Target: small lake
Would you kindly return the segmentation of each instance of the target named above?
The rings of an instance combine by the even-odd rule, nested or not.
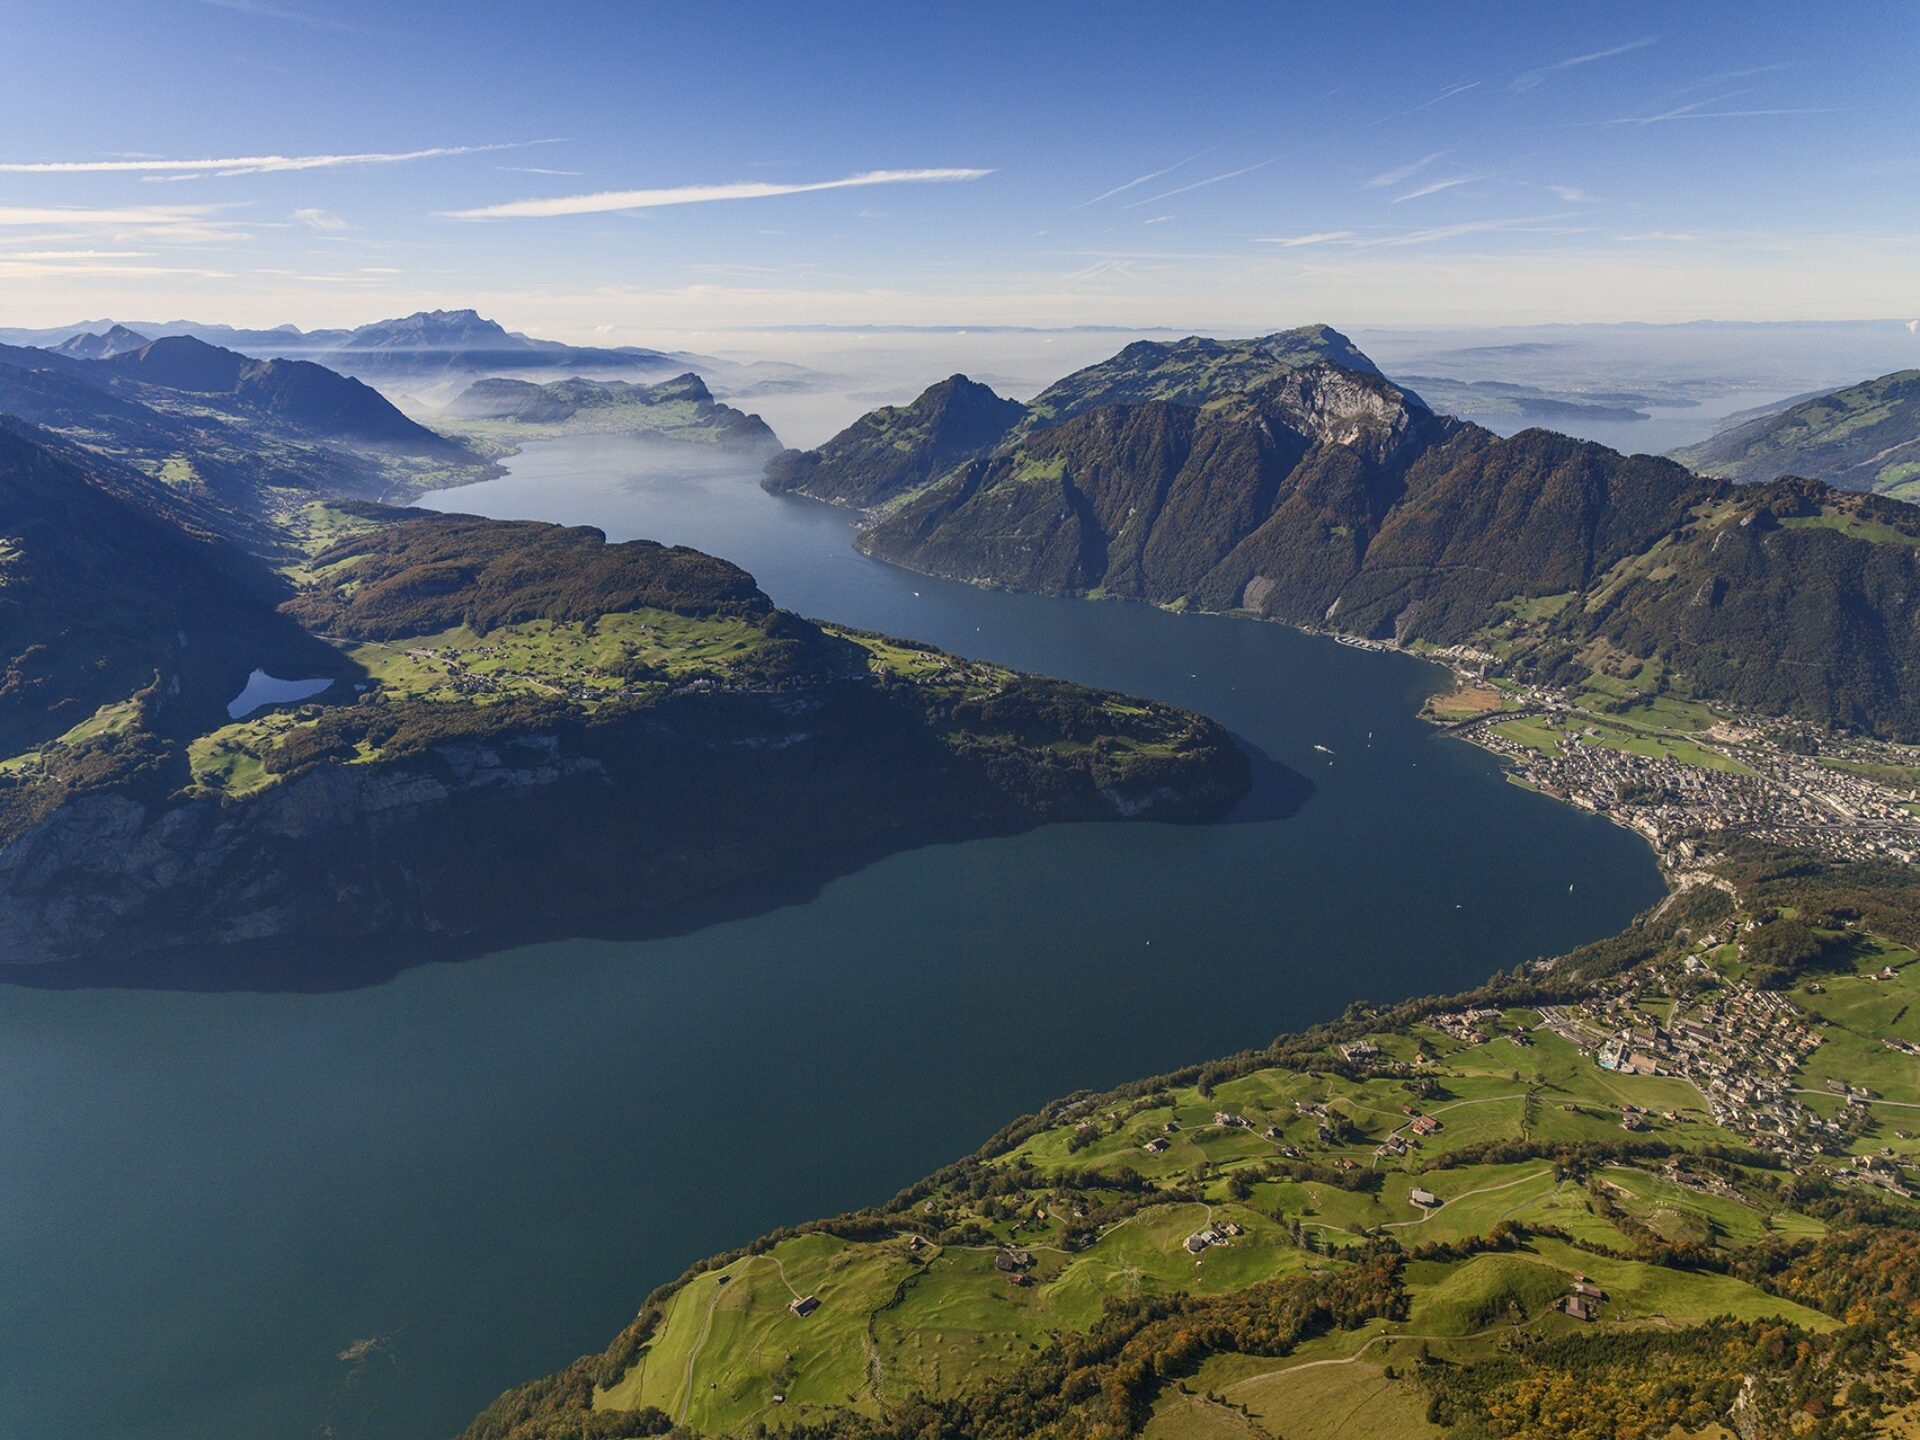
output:
[[[572,522],[703,547],[747,566],[785,607],[1205,710],[1317,787],[1291,818],[1263,791],[1220,826],[1076,825],[895,853],[799,899],[645,942],[562,940],[409,969],[382,986],[317,994],[0,990],[0,1435],[49,1440],[351,1437],[402,1440],[449,1436],[502,1389],[604,1346],[651,1290],[697,1258],[780,1225],[882,1199],[1051,1097],[1239,1050],[1368,999],[1457,990],[1518,962],[1610,933],[1661,893],[1650,851],[1624,831],[1506,784],[1489,755],[1436,735],[1413,716],[1439,671],[1256,622],[998,593],[924,579],[857,556],[845,514],[764,494],[737,463],[697,464],[617,437],[589,437],[531,446],[498,482],[432,497],[440,508]]]
[[[309,679],[281,679],[257,668],[252,670],[242,691],[228,704],[228,717],[234,720],[243,719],[260,709],[273,705],[301,701],[317,696],[331,687],[333,680],[325,677]]]

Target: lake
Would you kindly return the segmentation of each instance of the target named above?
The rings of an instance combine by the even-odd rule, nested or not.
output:
[[[380,986],[313,994],[0,989],[0,1435],[49,1440],[347,1437],[404,1440],[451,1435],[500,1390],[605,1345],[650,1291],[697,1258],[780,1225],[882,1199],[1051,1097],[1231,1052],[1338,1012],[1351,1001],[1462,989],[1498,969],[1610,933],[1661,893],[1650,851],[1623,830],[1505,783],[1490,755],[1437,735],[1413,717],[1440,671],[1257,622],[999,593],[927,580],[857,556],[845,514],[761,493],[748,470],[601,436],[529,446],[498,482],[432,497],[437,507],[579,523],[711,549],[750,568],[777,602],[804,613],[932,641],[960,652],[1200,708],[1317,787],[1290,818],[1261,790],[1220,826],[1077,825],[896,853],[795,900],[644,942],[562,940],[406,970]]]

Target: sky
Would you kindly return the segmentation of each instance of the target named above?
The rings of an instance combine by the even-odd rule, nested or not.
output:
[[[474,307],[530,334],[609,343],[800,325],[1159,326],[1241,333],[1318,320],[1344,325],[1920,317],[1920,6],[1910,3],[1449,4],[1125,3],[666,4],[648,0],[433,3],[296,0],[0,0],[0,325],[53,325],[96,316],[331,327],[427,308]]]

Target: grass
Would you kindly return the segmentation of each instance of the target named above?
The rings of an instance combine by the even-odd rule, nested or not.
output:
[[[1908,534],[1882,522],[1870,521],[1848,511],[1829,511],[1816,516],[1786,518],[1779,522],[1783,529],[1830,529],[1852,538],[1880,544],[1920,546],[1920,535]]]
[[[131,698],[103,705],[90,716],[67,730],[52,743],[56,745],[74,746],[105,735],[125,732],[135,725],[140,715],[140,701]],[[0,760],[0,774],[26,775],[40,772],[43,758],[42,747]]]
[[[1519,1249],[1406,1263],[1407,1318],[1314,1337],[1288,1356],[1219,1355],[1160,1393],[1146,1433],[1164,1440],[1234,1435],[1427,1435],[1424,1393],[1404,1376],[1415,1344],[1454,1361],[1493,1358],[1516,1325],[1554,1335],[1588,1333],[1556,1308],[1577,1271],[1608,1292],[1599,1324],[1687,1325],[1722,1315],[1832,1329],[1833,1319],[1722,1273],[1668,1268],[1629,1257],[1628,1219],[1667,1239],[1739,1255],[1773,1241],[1822,1235],[1821,1222],[1786,1209],[1738,1168],[1710,1192],[1669,1178],[1659,1162],[1607,1162],[1563,1179],[1551,1158],[1475,1162],[1472,1148],[1490,1142],[1618,1141],[1623,1104],[1648,1111],[1649,1138],[1686,1146],[1741,1143],[1713,1124],[1700,1096],[1680,1079],[1610,1073],[1544,1026],[1538,1010],[1513,1006],[1482,1025],[1493,1038],[1468,1044],[1431,1025],[1369,1036],[1392,1073],[1354,1076],[1321,1068],[1264,1067],[1211,1086],[1185,1084],[1072,1112],[986,1164],[993,1187],[930,1196],[944,1223],[973,1227],[910,1250],[904,1233],[864,1243],[801,1235],[682,1287],[638,1365],[599,1401],[612,1407],[650,1404],[713,1434],[783,1426],[834,1407],[873,1411],[913,1395],[956,1396],[1010,1371],[1059,1336],[1087,1331],[1114,1298],[1228,1294],[1267,1279],[1341,1267],[1345,1250],[1383,1233],[1407,1248],[1473,1239],[1510,1220],[1535,1230]],[[1809,1064],[1920,1102],[1920,1062],[1880,1047],[1882,1034],[1920,1035],[1908,1006],[1920,984],[1914,953],[1863,940],[1848,969],[1791,992],[1795,1002],[1826,1017],[1828,1041]],[[1409,1107],[1442,1123],[1407,1156],[1377,1157],[1379,1141],[1410,1126]],[[1015,1287],[994,1265],[997,1243],[1029,1250],[1032,1284]],[[1196,1256],[1183,1243],[1205,1225],[1233,1222],[1243,1233]],[[928,663],[923,651],[873,645],[874,662],[913,671]],[[785,1310],[796,1290],[821,1296],[821,1312],[800,1322]],[[1124,1201],[1094,1233],[1074,1215]],[[1341,1166],[1372,1174],[1365,1189],[1332,1182]],[[1416,1185],[1442,1198],[1431,1212],[1410,1204]],[[1299,1152],[1315,1169],[1289,1172],[1283,1149]],[[1247,1117],[1249,1127],[1214,1124],[1217,1110]],[[1659,1018],[1671,1003],[1656,995],[1643,1007]],[[1349,1133],[1322,1142],[1323,1119]],[[1869,978],[1891,963],[1896,981]],[[1606,1192],[1605,1214],[1588,1186]]]

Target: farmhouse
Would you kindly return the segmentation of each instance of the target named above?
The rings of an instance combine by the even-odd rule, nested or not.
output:
[[[797,1317],[804,1318],[810,1315],[819,1308],[820,1302],[817,1297],[810,1294],[796,1298],[790,1302],[788,1307],[791,1313]]]

